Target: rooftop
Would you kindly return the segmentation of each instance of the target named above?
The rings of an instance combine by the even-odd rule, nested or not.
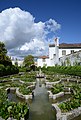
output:
[[[50,58],[48,56],[40,56],[38,57],[43,59]]]
[[[59,44],[59,46],[60,50],[62,48],[81,48],[81,43],[68,44],[66,43],[63,43]],[[55,47],[55,44],[49,44],[49,47]]]

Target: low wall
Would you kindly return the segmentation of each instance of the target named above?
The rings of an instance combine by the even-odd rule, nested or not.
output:
[[[35,85],[31,85],[26,88],[28,88],[33,89],[31,90],[35,89]]]
[[[54,99],[64,96],[64,92],[60,92],[60,93],[53,95],[53,99]]]
[[[57,94],[53,94],[51,93],[53,92],[49,91],[48,90],[49,98],[55,99],[58,98],[62,96],[64,96],[65,93],[63,92],[61,92]]]
[[[46,88],[51,88],[53,84],[54,85],[57,84],[61,82],[61,80],[54,82],[45,82],[46,86]]]
[[[21,83],[28,83],[30,85],[34,85],[35,87],[36,83],[37,82],[25,82],[21,80],[18,81]]]
[[[11,88],[6,88],[6,90],[11,89],[9,90],[16,91],[16,88],[18,87],[9,87]]]
[[[16,95],[21,98],[24,99],[29,100],[27,99],[32,99],[32,94],[26,95],[24,95],[19,92],[19,88],[17,88],[16,91]]]
[[[72,82],[81,83],[81,82],[80,78],[76,79],[78,78],[61,78],[61,83],[63,81]]]
[[[45,84],[46,84],[46,88],[52,88],[52,84],[53,85],[57,84],[63,81],[72,82],[81,83],[81,80],[74,79],[68,78],[62,78],[58,81],[54,82],[50,82],[46,81]]]
[[[19,88],[12,87],[10,88],[6,88],[6,91],[10,90],[15,91],[16,91],[16,95],[20,98],[28,100],[28,99],[32,99],[33,98],[32,93],[28,95],[23,95],[23,94],[19,92]],[[30,85],[29,87],[31,87]]]
[[[78,107],[78,108],[66,113],[62,113],[59,107],[58,106],[57,102],[56,104],[52,104],[52,108],[56,110],[56,119],[59,120],[70,120],[74,118],[79,116],[81,113],[81,107]]]
[[[49,95],[49,98],[51,98],[55,100],[57,98],[64,96],[66,94],[71,94],[71,92],[69,91],[65,92],[61,92],[57,94],[52,94],[52,92],[51,91],[47,91]]]
[[[49,95],[49,98],[53,98],[53,95],[51,91],[47,91]]]

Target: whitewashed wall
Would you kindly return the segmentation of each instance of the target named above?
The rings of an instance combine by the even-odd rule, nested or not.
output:
[[[73,52],[80,51],[81,49],[76,48],[78,49],[72,49],[74,48],[70,49],[59,49],[59,53],[58,51],[59,56],[57,57],[61,58],[59,62],[58,61],[58,65],[63,65],[60,63],[64,62],[68,54],[69,55],[70,55],[70,58],[71,64],[72,66],[75,61],[81,62],[80,61],[79,59],[80,59],[79,57],[78,61],[75,56],[74,58],[73,56],[69,54],[71,54],[71,52],[73,50],[75,51]],[[55,47],[49,47],[49,59],[46,59],[46,62],[43,62],[42,59],[38,59],[37,64],[37,66],[39,66],[43,67],[45,63],[46,64],[48,65],[46,66],[55,66],[57,60],[54,56],[55,53],[56,55],[56,52]],[[62,51],[65,50],[66,52],[66,56],[62,55]],[[76,60],[75,60],[75,59],[76,59]]]
[[[23,66],[23,60],[18,60],[17,63],[18,61],[18,66]],[[14,59],[13,61],[12,59],[12,63],[14,66],[16,61]]]
[[[62,52],[64,50],[66,50],[66,55],[71,54],[71,50],[74,50],[74,52],[77,51],[81,50],[81,49],[59,49],[59,58],[62,57],[63,57]]]
[[[50,60],[54,58],[55,51],[55,47],[49,47],[49,56]]]
[[[50,59],[48,58],[45,59],[45,61],[44,63],[42,58],[39,58],[37,61],[37,67],[41,66],[42,67],[46,65],[46,66],[50,66]]]
[[[61,64],[65,62],[65,63],[67,67],[67,58],[68,58],[71,66],[75,65],[79,63],[81,64],[81,51],[77,51],[76,53],[70,54],[66,56],[61,57],[60,60],[59,65],[63,65]]]

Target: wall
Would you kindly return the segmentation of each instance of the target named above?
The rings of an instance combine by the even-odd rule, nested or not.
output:
[[[17,60],[18,64],[18,66],[23,66],[23,60]],[[14,59],[13,61],[12,59],[12,63],[14,66],[16,61]]]
[[[59,61],[60,65],[63,65],[61,64],[65,62],[65,65],[68,66],[67,61],[68,58],[71,66],[79,64],[81,64],[81,51],[78,51],[72,54],[66,55],[68,56],[64,56],[60,58],[60,63]]]
[[[55,51],[55,47],[49,47],[49,56],[50,60],[54,58]]]
[[[74,50],[74,52],[77,51],[81,50],[81,49],[59,49],[59,58],[62,57],[63,57],[62,52],[64,50],[66,50],[66,55],[71,54],[71,50]]]
[[[45,59],[45,61],[44,63],[42,58],[39,58],[37,61],[37,67],[41,66],[42,67],[46,65],[46,66],[50,66],[50,59],[48,58]]]

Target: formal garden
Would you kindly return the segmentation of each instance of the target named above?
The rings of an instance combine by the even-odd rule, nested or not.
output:
[[[52,69],[57,69],[58,68],[52,67],[48,68],[42,68],[42,71],[45,75],[45,83],[47,90],[51,92],[51,96],[49,92],[49,100],[51,97],[52,101],[53,106],[54,105],[56,104],[59,108],[61,111],[61,115],[67,113],[69,113],[74,110],[79,108],[81,105],[81,82],[80,75],[69,74],[67,73],[66,75],[64,69],[66,68],[61,67],[61,73],[60,70],[57,72]],[[5,77],[1,77],[0,80],[0,114],[1,117],[6,120],[9,118],[13,118],[19,120],[20,120],[20,118],[26,119],[27,118],[28,105],[27,98],[28,97],[24,97],[24,101],[26,102],[23,102],[19,101],[18,103],[13,101],[10,101],[8,98],[8,92],[7,90],[15,88],[15,94],[17,89],[20,94],[21,95],[17,96],[23,98],[22,96],[32,95],[32,91],[35,89],[36,81],[36,73],[38,72],[32,71],[31,72],[27,72],[19,74],[12,75]],[[81,74],[80,73],[80,66],[73,66],[74,68],[76,67],[77,69],[77,73]],[[50,72],[50,70],[51,68],[52,70],[52,72]],[[68,69],[70,68],[67,67],[66,69]],[[70,69],[74,69],[71,67]],[[57,116],[57,111],[56,114]],[[72,119],[74,118],[73,116]],[[64,71],[64,73],[62,72]],[[49,87],[48,85],[49,83]],[[65,96],[66,94],[66,98]],[[30,99],[29,97],[28,99]],[[58,116],[57,119],[58,120]],[[61,118],[59,119],[61,120]],[[13,112],[14,111],[16,112]],[[26,115],[26,118],[25,117]]]
[[[57,120],[61,120],[63,119],[68,120],[72,119],[76,120],[78,118],[75,118],[81,114],[80,108],[81,106],[81,66],[58,66],[54,67],[42,68],[42,70],[46,75],[46,85],[48,90],[49,96],[49,100],[50,98],[54,101],[52,103],[53,107],[57,110],[56,111]],[[81,119],[81,118],[80,116],[78,119],[79,120]],[[71,114],[72,112],[72,116]]]
[[[33,99],[34,96],[33,91],[34,89],[35,91],[36,83],[37,85],[36,80],[37,74],[41,71],[41,74],[42,77],[44,77],[42,83],[40,79],[39,84],[39,86],[37,90],[40,92],[40,87],[44,90],[48,92],[49,100],[51,99],[52,101],[52,106],[54,110],[55,108],[56,114],[56,119],[59,120],[68,120],[72,119],[77,120],[76,117],[80,115],[81,115],[81,66],[65,66],[45,67],[41,68],[41,70],[40,70],[40,67],[38,68],[33,65],[34,64],[34,60],[33,56],[29,55],[30,56],[25,57],[24,62],[24,66],[22,67],[18,67],[18,64],[12,65],[12,62],[9,56],[7,56],[7,51],[5,47],[4,43],[0,43],[0,86],[0,119],[7,120],[11,120],[12,118],[18,120],[27,120],[29,116],[29,104],[28,106],[29,101]],[[9,96],[13,97],[10,95],[12,94],[19,98],[16,102],[13,98],[11,99],[10,100]],[[46,86],[45,87],[42,88],[42,87],[42,84]],[[14,91],[14,94],[11,92]],[[78,119],[79,120],[81,119],[81,117]],[[42,93],[43,95],[43,90]],[[40,84],[41,83],[41,85],[41,87]]]
[[[11,117],[15,119],[20,120],[20,118],[21,118],[27,119],[28,103],[28,99],[24,97],[26,96],[24,95],[28,96],[26,95],[31,95],[32,97],[32,91],[35,87],[35,81],[36,83],[35,74],[34,72],[31,73],[25,73],[24,75],[20,75],[18,74],[7,77],[0,78],[0,115],[3,119],[7,120],[10,116]],[[15,91],[15,95],[16,94],[16,90],[18,89],[18,93],[17,94],[21,94],[18,96],[18,95],[16,96],[20,98],[21,100],[23,96],[24,102],[22,101],[21,103],[20,99],[18,102],[16,102],[9,100],[8,95],[10,92],[10,91],[14,90]],[[22,96],[20,95],[22,94]],[[26,115],[26,118],[25,117]]]

